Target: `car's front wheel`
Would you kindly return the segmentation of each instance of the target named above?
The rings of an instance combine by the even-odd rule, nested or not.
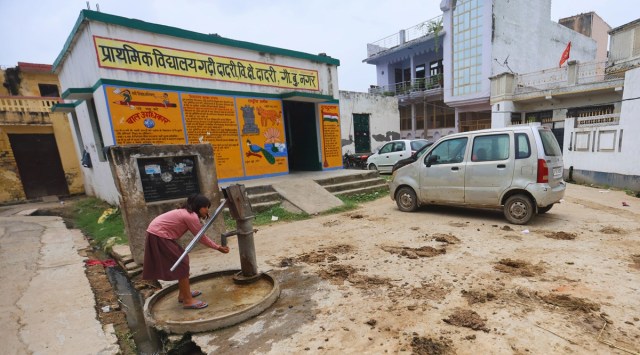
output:
[[[416,194],[412,188],[408,187],[401,187],[397,192],[395,198],[398,207],[401,211],[406,212],[411,212],[416,210],[418,206]]]
[[[527,224],[531,219],[534,215],[535,211],[534,206],[530,198],[525,195],[520,194],[511,196],[507,199],[504,205],[504,215],[507,220],[511,223],[520,225]]]
[[[368,170],[378,170],[375,164],[374,163],[370,163],[368,166]]]

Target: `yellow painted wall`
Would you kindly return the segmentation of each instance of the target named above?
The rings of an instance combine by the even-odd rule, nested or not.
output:
[[[40,95],[38,84],[50,84],[59,86],[57,76],[53,74],[43,73],[39,73],[21,72],[21,79],[20,88],[22,96],[26,96],[39,97]]]
[[[15,160],[7,134],[54,134],[68,188],[70,194],[84,194],[84,187],[80,159],[76,152],[70,123],[67,115],[63,113],[41,112],[19,112],[13,107],[0,107],[0,203],[19,202],[26,199]],[[51,73],[21,71],[20,91],[18,97],[11,97],[17,99],[24,97],[38,98],[40,94],[38,84],[54,84],[59,86],[56,75]],[[28,99],[24,107],[38,106],[39,99]],[[0,98],[10,97],[9,92],[4,86],[0,86]],[[0,82],[4,84],[5,78],[4,71],[0,70]],[[50,100],[53,98],[44,98],[41,100]]]

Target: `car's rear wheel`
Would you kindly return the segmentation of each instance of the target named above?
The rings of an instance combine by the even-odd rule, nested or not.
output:
[[[550,205],[543,207],[539,207],[538,210],[538,214],[543,214],[549,211],[553,206],[553,204],[550,204]]]
[[[378,170],[375,164],[372,163],[368,165],[368,170]]]
[[[530,221],[533,216],[535,211],[534,206],[530,198],[525,195],[519,194],[518,195],[514,195],[508,198],[504,206],[504,215],[507,220],[511,223],[521,225],[526,224]]]
[[[401,211],[406,212],[411,212],[416,210],[418,206],[417,201],[416,194],[412,188],[408,187],[401,187],[397,192],[395,198],[398,207]]]

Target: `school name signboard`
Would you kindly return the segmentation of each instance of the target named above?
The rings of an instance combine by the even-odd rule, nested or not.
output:
[[[268,86],[282,88],[319,91],[318,72],[314,70],[310,70],[233,58],[176,49],[95,36],[93,36],[98,63],[101,68],[108,68],[196,78]]]

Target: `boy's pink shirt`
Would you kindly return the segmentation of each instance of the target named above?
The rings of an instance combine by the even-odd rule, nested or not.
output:
[[[198,217],[197,213],[190,213],[185,209],[182,208],[169,211],[158,216],[152,220],[147,229],[147,232],[166,239],[176,240],[183,236],[188,229],[194,236],[199,232],[202,227],[202,225]],[[199,242],[213,249],[218,249],[220,246],[205,235],[203,235]]]

